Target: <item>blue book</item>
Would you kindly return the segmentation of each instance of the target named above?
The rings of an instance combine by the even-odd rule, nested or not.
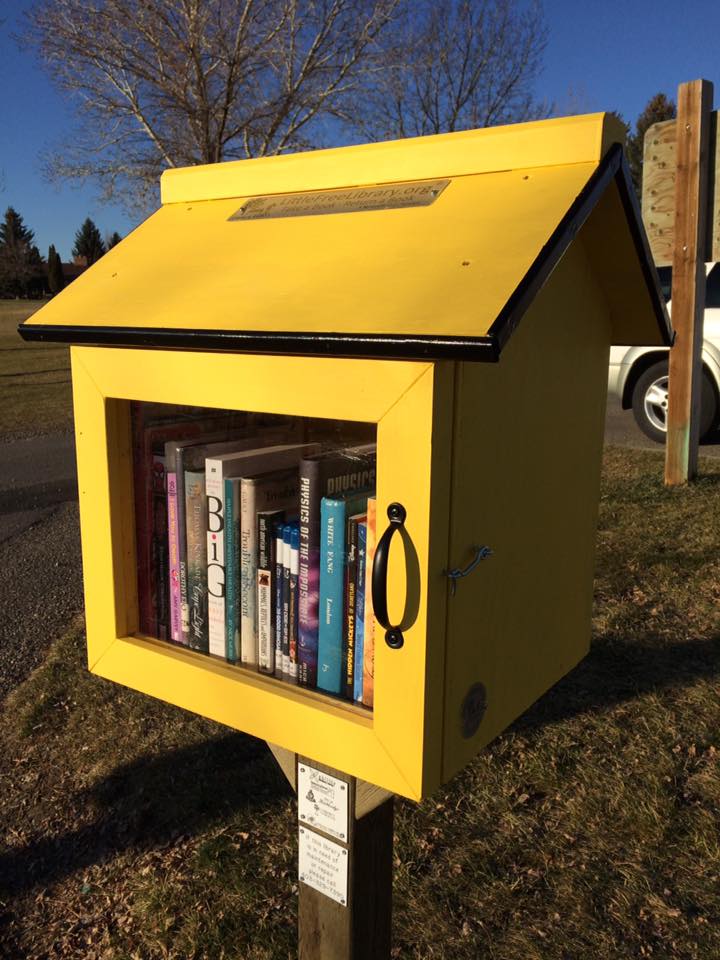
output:
[[[320,515],[321,534],[320,539],[320,556],[318,656],[318,689],[338,695],[344,692],[343,645],[346,518],[366,509],[368,493],[350,499],[322,497]]]
[[[357,529],[358,542],[357,551],[357,569],[354,637],[355,635],[354,666],[354,690],[353,699],[357,702],[362,702],[363,694],[364,625],[365,599],[366,569],[367,520],[359,522]]]

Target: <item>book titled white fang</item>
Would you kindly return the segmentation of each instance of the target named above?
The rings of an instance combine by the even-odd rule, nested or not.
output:
[[[285,444],[225,453],[205,460],[206,490],[208,501],[208,525],[207,538],[209,653],[226,657],[226,646],[224,500],[224,482],[225,478],[253,476],[272,470],[296,466],[302,456],[307,455],[307,450],[317,450],[317,444]],[[257,644],[254,638],[255,658],[246,660],[243,635],[244,625],[241,624],[241,660],[252,667],[257,664]],[[242,564],[241,585],[245,584],[244,553],[241,540],[241,560]]]

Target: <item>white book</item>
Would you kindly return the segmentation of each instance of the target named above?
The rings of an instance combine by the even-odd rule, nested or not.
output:
[[[316,449],[318,444],[283,444],[228,452],[205,459],[206,492],[208,499],[208,523],[207,540],[209,653],[226,658],[225,561],[225,541],[224,480],[229,477],[252,476],[273,469],[280,469],[296,465],[301,457],[307,455],[307,451]],[[243,653],[242,660],[253,667],[257,664],[257,656],[252,660],[246,660]],[[241,624],[241,651],[244,649]],[[244,572],[241,576],[241,584],[245,581]]]

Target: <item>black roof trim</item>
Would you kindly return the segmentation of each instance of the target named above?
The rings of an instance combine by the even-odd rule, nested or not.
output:
[[[653,260],[622,145],[617,142],[609,149],[583,189],[572,204],[488,331],[488,336],[495,336],[501,352],[534,298],[545,283],[613,180],[617,186],[658,324],[660,333],[667,346],[672,345],[673,336],[664,300],[655,270]]]
[[[504,347],[527,310],[588,218],[613,179],[617,185],[662,338],[668,346],[672,344],[672,331],[621,144],[614,143],[559,223],[485,336],[465,337],[389,334],[357,334],[212,330],[193,330],[181,328],[61,326],[21,323],[18,328],[20,335],[27,340],[106,346],[210,351],[214,350],[302,356],[322,356],[416,360],[446,360],[497,362]]]
[[[305,356],[418,360],[469,360],[495,363],[500,356],[494,336],[465,337],[284,332],[259,332],[216,330],[190,330],[183,328],[147,328],[32,325],[26,322],[19,325],[19,332],[25,339],[88,345],[235,352]]]

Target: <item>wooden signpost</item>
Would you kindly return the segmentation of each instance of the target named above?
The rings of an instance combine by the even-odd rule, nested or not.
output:
[[[665,478],[666,485],[678,485],[694,478],[697,472],[702,366],[703,319],[705,300],[705,260],[720,259],[720,192],[717,188],[717,115],[712,115],[713,86],[707,80],[696,80],[679,86],[677,120],[657,124],[648,130],[645,141],[643,181],[643,214],[656,266],[672,265],[672,320],[677,340],[670,351]]]
[[[307,758],[303,758],[273,744],[268,745],[298,797],[299,896],[298,901],[298,960],[389,960],[391,948],[393,838],[393,795],[387,791]]]

